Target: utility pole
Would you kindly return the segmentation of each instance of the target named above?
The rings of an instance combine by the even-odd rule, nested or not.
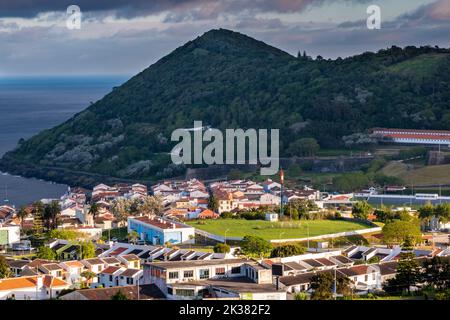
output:
[[[337,297],[337,287],[336,272],[336,267],[334,270],[334,298],[336,301]]]
[[[284,173],[282,168],[281,167],[280,174],[280,218],[282,218],[283,214],[283,193],[282,195],[283,190],[284,178]]]
[[[140,280],[138,276],[137,281],[137,300],[140,300],[140,291],[139,280]]]

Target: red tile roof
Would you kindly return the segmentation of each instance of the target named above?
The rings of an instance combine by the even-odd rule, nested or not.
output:
[[[121,269],[121,267],[115,266],[110,266],[108,267],[101,272],[101,274],[113,274],[120,269]]]

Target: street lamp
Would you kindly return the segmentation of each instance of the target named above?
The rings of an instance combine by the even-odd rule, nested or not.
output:
[[[227,238],[226,236],[228,231],[230,230],[228,229],[225,230],[224,239],[224,244],[226,244]]]
[[[310,245],[309,240],[309,228],[308,224],[305,224],[307,231],[307,249],[309,249],[309,243]]]

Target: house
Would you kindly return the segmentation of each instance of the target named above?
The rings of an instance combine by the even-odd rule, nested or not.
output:
[[[278,221],[278,214],[276,213],[266,213],[265,216],[265,220],[272,222],[274,222]]]
[[[125,268],[117,266],[110,266],[102,270],[98,275],[98,284],[102,285],[104,287],[111,287],[118,286],[119,284],[119,280],[118,276],[125,270]]]
[[[118,258],[122,263],[124,265],[128,268],[140,269],[140,258],[134,254],[127,254],[125,255],[118,256]]]
[[[112,266],[119,266],[123,263],[118,258],[114,257],[106,257],[102,258],[102,259],[105,264],[105,267]]]
[[[80,282],[81,277],[82,279],[81,274],[85,271],[86,267],[81,261],[75,260],[71,260],[73,261],[66,261],[62,262],[59,264],[64,270],[64,280],[69,283],[73,284],[79,282]]]
[[[261,206],[279,206],[280,204],[280,197],[272,194],[270,193],[265,193],[260,196],[259,202]]]
[[[450,229],[450,221],[444,222],[442,220],[435,216],[434,216],[430,219],[429,224],[429,228],[432,230],[441,230]]]
[[[129,268],[120,273],[119,276],[118,285],[120,286],[135,285],[139,283],[143,283],[143,270],[139,269],[135,269]]]
[[[25,268],[30,262],[30,260],[22,260],[8,259],[6,260],[9,267],[14,276],[18,277],[21,276],[22,273]]]
[[[3,224],[5,225],[0,224],[0,246],[7,246],[20,242],[20,227],[19,225],[11,224]]]
[[[7,205],[4,205],[0,206],[0,224],[4,224],[11,220],[13,217],[15,213],[15,209],[12,207]]]
[[[220,215],[216,213],[209,209],[206,209],[202,211],[197,215],[197,219],[217,219],[219,216]]]
[[[156,245],[160,245],[168,242],[173,244],[188,243],[193,243],[195,236],[195,228],[177,222],[173,222],[166,219],[154,217],[148,217],[144,216],[142,217],[128,217],[128,232],[134,231],[138,233],[140,239]]]
[[[210,279],[202,281],[198,281],[175,283],[168,285],[167,299],[188,300],[195,300],[202,299],[206,300],[210,299],[245,300],[286,300],[287,296],[285,291],[279,290],[273,283],[263,284],[257,284],[245,277],[237,277],[233,278]]]
[[[97,274],[101,272],[105,267],[105,263],[102,259],[98,258],[91,258],[89,259],[85,259],[81,261],[83,264],[88,270]]]
[[[195,281],[227,277],[244,277],[246,268],[242,266],[246,263],[251,263],[251,260],[243,259],[215,259],[211,260],[200,260],[178,261],[151,262],[144,264],[144,283],[154,283],[165,293],[167,293],[167,285],[173,283]]]
[[[126,295],[129,300],[160,300],[165,299],[165,296],[156,285],[152,284],[148,284],[144,285],[135,286],[137,285],[105,288],[100,288],[77,290],[64,295],[59,298],[61,300],[109,300],[120,291],[121,292]]]
[[[63,289],[67,289],[71,286],[62,280],[48,275],[43,276],[27,276],[2,279],[0,281],[0,300],[12,299],[19,300],[43,300],[56,298]]]
[[[63,279],[63,274],[64,270],[62,266],[60,264],[56,263],[45,263],[47,264],[42,264],[37,267],[38,271],[44,274],[49,275],[55,278]]]

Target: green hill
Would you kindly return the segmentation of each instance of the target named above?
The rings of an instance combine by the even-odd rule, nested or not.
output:
[[[362,131],[375,126],[446,129],[450,127],[450,50],[428,47],[394,47],[374,53],[366,53],[345,59],[329,60],[304,56],[294,57],[278,49],[239,33],[221,29],[210,31],[178,48],[63,124],[41,133],[22,143],[14,150],[4,155],[0,163],[0,170],[74,184],[88,185],[109,176],[127,180],[148,180],[165,178],[182,174],[186,168],[170,164],[169,153],[171,149],[170,134],[175,128],[192,127],[194,120],[202,120],[204,124],[219,128],[281,128],[282,151],[287,155],[288,146],[300,138],[311,137],[316,138],[322,148],[341,147],[343,136]],[[431,58],[433,67],[420,67],[420,76],[411,77],[409,71],[422,64],[429,65]]]

